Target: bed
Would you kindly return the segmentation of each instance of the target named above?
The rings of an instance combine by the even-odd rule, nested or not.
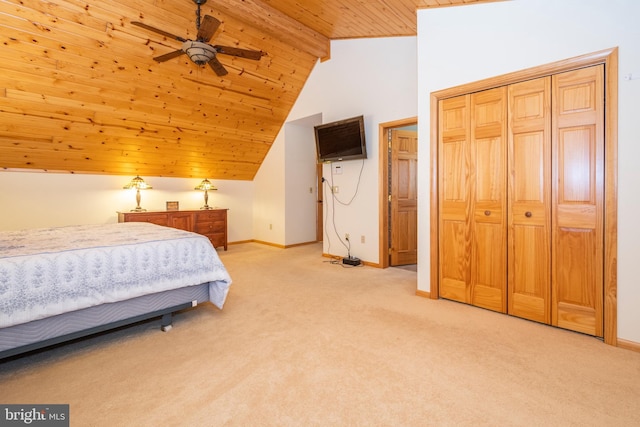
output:
[[[151,318],[160,318],[163,331],[171,328],[171,313],[209,301],[222,310],[232,280],[207,237],[194,233],[147,223],[132,222],[112,224],[75,226],[0,232],[0,359],[12,356]]]

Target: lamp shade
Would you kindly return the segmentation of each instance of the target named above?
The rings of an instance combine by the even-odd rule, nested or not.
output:
[[[128,184],[123,187],[125,189],[152,189],[152,186],[147,184],[140,176],[137,176],[131,180]]]
[[[201,191],[208,190],[217,190],[217,189],[208,179],[204,179],[199,185],[194,188],[196,190],[203,190]]]

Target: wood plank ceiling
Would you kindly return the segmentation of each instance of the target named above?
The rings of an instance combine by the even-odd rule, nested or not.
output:
[[[210,43],[262,51],[266,54],[258,61],[225,55],[217,56],[230,74],[219,78],[209,67],[195,65],[186,55],[158,64],[152,58],[181,48],[181,43],[130,24],[135,20],[190,40],[195,37],[196,4],[191,0],[0,0],[0,34],[3,46],[0,50],[0,168],[7,170],[32,169],[62,172],[252,180],[318,59],[330,60],[329,43],[330,39],[416,35],[416,8],[469,4],[494,0],[389,0],[372,2],[365,0],[210,0],[202,6],[202,15],[210,15],[223,22]]]

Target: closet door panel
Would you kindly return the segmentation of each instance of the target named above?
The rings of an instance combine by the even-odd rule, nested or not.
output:
[[[506,279],[505,234],[502,225],[478,223],[475,228],[475,254],[473,268],[472,304],[477,306],[496,311],[506,312]]]
[[[602,306],[603,296],[604,200],[604,107],[603,66],[594,66],[553,76],[553,103],[555,124],[553,132],[554,186],[553,233],[552,324],[560,327],[598,336],[603,336],[603,317]]]
[[[551,137],[550,76],[509,86],[509,147],[508,158],[509,172],[508,257],[508,313],[519,317],[550,324],[551,243]]]
[[[468,302],[468,287],[467,285],[469,273],[468,269],[469,263],[469,255],[468,246],[466,241],[468,233],[466,224],[462,221],[449,220],[442,223],[440,236],[441,240],[440,246],[441,258],[440,275],[441,275],[440,286],[440,296],[444,298],[450,299],[461,302]]]
[[[509,314],[539,322],[548,323],[549,309],[549,300],[550,272],[547,267],[549,263],[549,253],[548,249],[549,243],[548,230],[543,226],[535,225],[520,225],[514,226],[510,240],[513,246],[512,258],[510,262]]]
[[[599,268],[598,264],[594,262],[592,250],[597,242],[597,235],[594,231],[586,229],[573,229],[560,226],[556,236],[557,242],[555,252],[557,263],[562,265],[554,275],[557,284],[554,288],[554,318],[553,325],[593,335],[602,336],[602,329],[598,327],[601,323],[597,310],[600,305],[598,301],[598,292],[602,291],[592,278],[597,277]]]
[[[469,136],[469,94],[445,100],[439,102],[439,169],[438,173],[439,203],[439,257],[440,261],[439,282],[439,293],[441,297],[467,303],[470,303],[471,249],[470,219],[472,170],[470,165],[471,159]]]
[[[471,232],[473,240],[471,270],[471,304],[496,311],[506,312],[506,153],[507,143],[506,138],[507,88],[503,87],[471,94],[471,159],[475,180],[471,187],[474,191],[472,202],[473,216],[471,220]]]

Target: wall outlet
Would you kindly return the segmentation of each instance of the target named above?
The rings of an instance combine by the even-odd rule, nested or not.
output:
[[[345,233],[345,240],[349,240],[349,234],[347,233]]]
[[[272,224],[269,224],[269,230],[272,230]]]
[[[337,186],[333,186],[332,189],[332,193],[338,193],[339,191],[339,187]]]
[[[363,243],[365,243],[365,236],[363,235],[361,235],[361,243],[365,244]]]

